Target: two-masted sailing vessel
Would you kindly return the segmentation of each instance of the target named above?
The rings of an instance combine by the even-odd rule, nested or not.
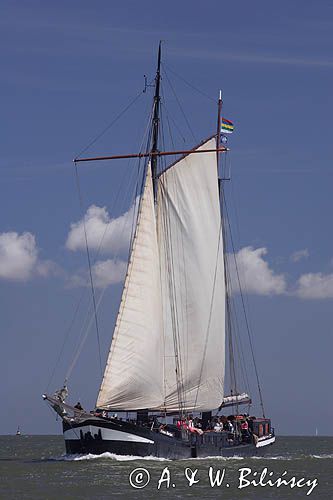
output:
[[[67,453],[104,453],[179,458],[251,454],[256,450],[273,443],[275,439],[270,419],[252,417],[247,413],[241,414],[239,408],[241,404],[251,405],[250,397],[234,388],[230,395],[225,393],[226,332],[231,323],[228,319],[228,283],[226,266],[225,229],[222,198],[223,182],[219,177],[219,159],[227,150],[220,133],[232,131],[233,123],[221,117],[222,99],[218,100],[218,124],[216,132],[191,150],[177,151],[162,151],[159,146],[160,114],[161,46],[159,46],[149,149],[143,153],[123,157],[146,157],[145,171],[122,296],[103,377],[94,410],[88,412],[79,405],[73,406],[66,403],[67,391],[66,385],[52,396],[42,395],[62,419]],[[159,158],[178,154],[178,160],[160,169]],[[122,157],[110,156],[92,159],[96,161]],[[75,162],[88,161],[92,158],[76,158]]]

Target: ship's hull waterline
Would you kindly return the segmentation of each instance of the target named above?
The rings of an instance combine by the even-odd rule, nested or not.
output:
[[[92,419],[73,424],[64,423],[63,428],[67,454],[90,454],[99,455],[107,452],[118,455],[124,455],[144,457],[149,456],[161,458],[174,459],[202,458],[210,456],[252,456],[258,453],[262,454],[266,443],[270,446],[276,438],[272,435],[261,437],[260,448],[254,442],[236,444],[227,439],[226,433],[209,432],[201,435],[191,433],[187,439],[178,438],[141,426],[120,421],[116,422],[98,421]]]

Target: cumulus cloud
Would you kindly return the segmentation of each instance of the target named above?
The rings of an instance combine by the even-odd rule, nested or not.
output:
[[[103,288],[109,285],[118,283],[124,280],[127,267],[127,263],[120,260],[115,260],[110,259],[103,261],[98,261],[94,264],[93,268],[94,284],[98,287]]]
[[[110,285],[121,283],[125,277],[127,266],[127,262],[115,259],[108,259],[103,261],[97,261],[92,267],[92,272],[94,287],[100,288],[104,288]],[[75,287],[90,286],[89,274],[85,271],[81,271],[70,278],[69,286]]]
[[[16,232],[7,232],[5,233],[0,233],[0,278],[17,281],[25,281],[29,279],[33,273],[38,259],[38,250],[36,245],[35,236],[29,232],[25,232],[20,235]]]
[[[300,261],[301,259],[305,259],[309,257],[309,253],[308,249],[300,249],[302,250],[295,251],[290,257],[291,261],[296,262]]]
[[[36,275],[45,277],[51,274],[58,275],[61,271],[60,267],[51,261],[43,261],[38,259],[38,249],[35,237],[31,232],[25,232],[21,234],[15,232],[0,233],[0,279],[16,281],[26,281]]]
[[[286,292],[287,285],[284,275],[275,273],[273,269],[270,268],[268,262],[263,258],[267,253],[267,249],[263,247],[255,249],[250,246],[243,248],[236,253],[235,256],[240,274],[241,284],[245,292],[261,295],[271,295],[282,294]],[[233,257],[229,258],[231,278],[233,285],[233,289],[238,290],[235,265]]]
[[[59,277],[65,277],[66,273],[59,265],[54,262],[50,260],[44,260],[37,263],[35,268],[36,274],[42,277],[52,276]]]
[[[313,273],[309,273],[301,276],[297,283],[297,287],[295,293],[298,297],[305,299],[326,299],[333,298],[333,274]]]
[[[117,218],[112,219],[108,213],[106,207],[100,207],[92,204],[88,209],[83,219],[71,224],[70,230],[66,242],[66,247],[72,251],[85,250],[84,220],[85,223],[89,248],[99,251],[105,254],[112,253],[117,255],[128,248],[132,231],[133,222],[137,208],[138,203],[136,201],[129,210]]]

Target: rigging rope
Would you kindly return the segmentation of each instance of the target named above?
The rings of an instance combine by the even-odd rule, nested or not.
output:
[[[223,232],[222,225],[222,216],[220,220],[220,225],[218,233],[218,244],[217,248],[215,265],[213,283],[213,287],[211,299],[210,304],[210,308],[207,329],[205,339],[204,351],[203,354],[200,371],[199,379],[196,394],[194,407],[196,406],[202,377],[205,359],[207,350],[209,333],[210,329],[211,322],[213,310],[214,301],[216,284],[217,274],[218,269],[219,261],[220,248],[222,239],[221,228]]]
[[[174,260],[173,258],[174,252],[171,235],[171,230],[170,211],[166,208],[163,212],[163,232],[168,274],[168,286],[170,305],[173,339],[175,358],[175,367],[177,391],[179,407],[179,413],[181,417],[182,415],[185,403],[185,399],[183,379],[182,360],[180,345],[179,324],[177,303],[175,278],[174,269]],[[165,194],[167,190],[160,177],[161,188]],[[167,197],[164,193],[163,200],[167,205]]]
[[[79,345],[77,351],[69,368],[66,377],[66,381],[68,380],[82,350],[84,344],[88,336],[89,330],[92,323],[92,318],[87,327]],[[138,160],[137,176],[134,190],[132,192],[131,199],[137,199],[138,190],[141,183],[140,193],[142,191],[142,182],[144,181],[139,182],[141,166],[141,159]],[[107,230],[111,224],[112,220],[110,220],[107,225],[102,236],[94,263],[96,261],[101,250],[102,242],[105,237]],[[133,242],[132,240],[133,234],[134,221],[138,214],[138,210],[133,210],[133,218],[131,232],[131,243],[129,247],[129,254],[130,254]],[[150,134],[148,134],[149,130],[148,125],[144,132],[140,147],[140,152],[142,151],[145,140],[148,135],[148,143],[150,140]],[[106,289],[107,285],[103,289],[97,304],[96,309],[94,306],[94,311],[98,312],[100,305]],[[116,199],[114,201],[114,205],[118,197],[121,190],[120,189],[117,193]],[[125,228],[125,224],[123,224],[121,234],[123,234]],[[127,199],[127,195],[125,192],[124,199]],[[130,186],[130,183],[127,183],[127,186]],[[90,311],[87,315],[87,321]],[[125,177],[125,172],[124,174],[123,181]],[[82,326],[82,333],[84,329]]]
[[[180,348],[179,322],[174,271],[174,251],[171,236],[171,231],[170,210],[166,209],[162,212],[164,245],[166,250],[166,260],[168,268],[168,287],[170,303],[170,308],[172,327],[175,362],[175,370],[179,415],[181,419],[185,405],[184,379],[183,375],[182,354]],[[162,193],[164,192],[166,186],[164,186],[161,176],[159,179]],[[162,145],[164,145],[164,130],[162,126],[161,129]],[[165,206],[168,204],[167,197],[164,195],[161,200],[163,199]],[[165,182],[167,186],[167,179]]]
[[[92,273],[92,268],[87,234],[85,216],[83,218],[83,223],[85,242],[87,258],[88,264],[91,289],[94,310],[94,314],[96,331],[98,347],[99,362],[100,368],[100,373],[102,377],[102,363],[100,341],[99,326],[97,314],[96,304],[95,291]],[[79,179],[77,164],[75,162],[75,175],[78,194],[81,211],[83,212],[83,203],[82,196]]]
[[[183,116],[188,127],[193,138],[195,142],[198,142],[196,138],[192,128],[188,119],[186,115],[179,99],[169,79],[166,71],[164,71],[166,78],[167,81],[170,87],[175,98]]]
[[[61,349],[49,380],[47,388],[45,391],[47,393],[53,379],[54,375],[59,363],[63,353],[76,319],[81,305],[85,295],[86,295],[86,288],[84,288],[77,303],[72,319],[69,326],[66,331]],[[132,179],[132,175],[129,180],[125,169],[120,184],[122,187],[126,178],[127,182],[126,184],[128,187],[131,183],[128,181]],[[116,196],[113,201],[110,211],[112,214],[113,209],[117,202],[121,191],[122,193],[121,187],[117,192]],[[96,263],[100,253],[102,244],[102,240],[95,255],[94,264]],[[108,228],[113,220],[110,220],[107,225],[103,234],[102,239],[103,241]],[[91,302],[87,310],[87,316],[90,315]],[[127,199],[127,193],[125,193],[123,199]],[[68,380],[68,376],[66,376],[65,382],[66,384]],[[114,256],[115,260],[118,256],[118,253]],[[123,227],[121,235],[125,229]],[[131,194],[131,200],[133,197]]]
[[[230,239],[232,246],[234,260],[236,272],[237,280],[239,288],[241,299],[245,320],[246,328],[249,340],[251,354],[255,372],[258,390],[259,395],[260,403],[262,410],[263,417],[265,418],[265,413],[263,400],[261,388],[257,366],[255,358],[251,331],[246,311],[245,304],[244,295],[242,289],[240,277],[237,260],[235,252],[235,248],[232,234],[231,229],[227,206],[225,200],[224,191],[222,190],[223,201],[226,211],[226,218],[230,235]]]
[[[232,331],[236,332],[235,338],[235,342],[239,361],[239,365],[242,376],[244,386],[247,392],[250,393],[250,386],[246,366],[244,351],[240,334],[240,328],[237,316],[235,312],[231,313],[232,325]],[[231,294],[230,298],[230,302],[231,310],[235,310],[235,306],[234,301]],[[231,282],[230,285],[231,288]]]
[[[166,115],[168,126],[170,137],[172,137],[172,135],[170,125],[170,119],[177,130],[182,139],[185,145],[186,143],[186,139],[182,133],[176,122],[169,112],[165,105],[162,102],[161,105],[161,111],[163,108],[166,112]],[[174,144],[172,140],[173,146],[173,148],[176,149],[175,145]]]
[[[237,381],[235,365],[235,361],[233,341],[233,330],[231,309],[230,292],[230,282],[231,282],[227,259],[225,257],[225,267],[227,288],[226,293],[226,298],[227,320],[227,330],[229,350],[229,363],[230,375],[231,393],[238,394],[237,385]]]
[[[84,331],[84,326],[82,327],[81,332],[84,332],[79,345],[77,349],[71,364],[68,369],[65,380],[68,381],[82,351],[84,345],[89,333],[92,324],[94,319],[93,314],[92,317],[89,309],[84,323],[86,323],[90,317],[89,323],[87,325]],[[106,284],[101,293],[96,306],[96,312],[98,312],[100,306],[106,290],[108,286]],[[121,237],[124,231],[124,224],[120,236]],[[135,191],[137,191],[137,187],[138,179],[135,187]]]
[[[140,93],[136,95],[124,109],[114,118],[110,124],[109,124],[98,134],[88,143],[88,145],[81,150],[79,152],[76,156],[78,159],[80,155],[88,150],[94,144],[121,118],[137,101],[142,95],[145,92],[141,91]]]
[[[70,323],[66,331],[63,341],[61,349],[59,353],[55,364],[48,382],[48,384],[44,392],[48,393],[49,389],[54,377],[57,368],[64,351],[67,342],[69,337],[69,335],[73,327],[76,317],[84,296],[84,293],[82,293],[80,298],[78,302],[77,303],[74,314]],[[65,386],[67,382],[67,378],[66,377],[64,384]]]
[[[228,300],[229,304],[228,306],[230,313],[230,326],[229,339],[232,344],[230,349],[232,353],[230,357],[230,381],[234,380],[234,389],[237,385],[236,378],[235,358],[233,354],[233,339],[234,337],[238,358],[240,371],[242,375],[244,387],[245,387],[248,393],[250,393],[250,386],[247,373],[244,353],[242,343],[237,315],[235,311],[236,308],[232,294],[232,281],[230,273],[228,260],[226,257],[227,282],[230,292],[228,295]],[[228,176],[226,165],[226,155],[222,156],[221,174],[222,180],[230,180],[230,171]]]
[[[53,369],[50,376],[47,387],[46,392],[48,391],[53,379],[71,332],[84,297],[86,293],[84,289],[77,303],[72,319],[64,337],[64,339],[60,351]],[[82,150],[78,155],[82,154],[85,151],[119,120],[122,115],[135,103],[142,94],[141,91],[118,116],[97,136],[90,142],[86,148]],[[95,264],[100,253],[104,238],[112,220],[110,220],[106,226],[97,251],[94,261]],[[66,384],[72,371],[76,363],[78,356],[75,355],[73,360],[67,372],[65,382]],[[148,132],[148,126],[147,124],[140,146],[140,151],[141,151]],[[87,336],[87,331],[78,348],[78,352],[80,353]],[[125,180],[129,180],[124,169],[124,171],[120,185],[123,185]],[[113,202],[112,206],[115,206],[120,194],[121,189],[119,189]],[[95,311],[97,312],[99,308],[100,299],[96,307],[96,299],[95,302]],[[133,231],[134,217],[133,219],[131,234],[131,239],[132,241]],[[135,200],[137,196],[138,183],[136,183],[135,188],[136,195]],[[90,314],[90,305],[87,311],[87,319]],[[140,172],[140,159],[138,165],[138,177]],[[105,287],[101,295],[102,297],[104,295]],[[122,198],[127,200],[127,195]],[[125,185],[130,186],[129,181]],[[100,368],[101,366],[101,356],[100,358]],[[90,323],[88,329],[89,332],[91,321]],[[112,208],[110,212],[114,212]],[[99,354],[100,352],[100,345],[99,347]],[[123,233],[124,227],[122,231]]]
[[[125,303],[128,291],[128,287],[125,289],[126,280],[128,280],[132,270],[132,265],[131,256],[135,246],[139,220],[141,215],[142,207],[142,197],[141,195],[136,215],[136,217],[133,217],[131,232],[131,243],[129,249],[126,273],[122,295],[121,303]],[[144,161],[143,175],[140,184],[139,179],[140,177],[141,157],[138,162],[138,173],[136,185],[136,196],[138,192],[142,195],[144,187],[149,160],[147,157]],[[151,133],[152,131],[149,125],[153,115],[153,109],[152,109],[144,135],[141,144],[140,150],[141,152],[146,138],[147,149],[151,141]],[[111,345],[109,351],[108,364],[110,364],[115,348],[117,337],[112,336]],[[123,310],[123,308],[119,307],[115,325],[121,321]]]
[[[64,351],[67,342],[71,331],[75,322],[77,315],[85,293],[85,291],[83,291],[76,306],[75,311],[64,338],[60,351],[53,369],[50,376],[47,387],[45,392],[48,392],[50,386],[54,377],[57,368]],[[143,93],[141,92],[133,98],[130,102],[114,119],[110,124],[106,127],[96,136],[90,141],[88,145],[79,152],[75,157],[78,157],[87,150],[95,143],[117,122],[136,102]],[[98,257],[102,243],[102,241],[101,242],[95,258],[94,263],[95,263]],[[101,367],[100,345],[99,347],[100,369]],[[104,237],[109,223],[106,228],[102,240]],[[120,192],[119,188],[117,195],[116,200]],[[124,174],[122,181],[122,183],[125,177]],[[67,376],[64,382],[67,382]]]
[[[213,101],[215,105],[216,101],[216,100],[201,90],[196,87],[174,71],[169,65],[164,62],[162,64],[162,67],[167,67],[171,73],[172,73],[181,80],[187,85],[194,90],[211,101]]]

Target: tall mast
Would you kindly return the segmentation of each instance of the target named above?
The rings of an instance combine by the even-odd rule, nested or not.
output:
[[[153,183],[154,199],[156,203],[157,191],[157,155],[158,149],[159,127],[159,119],[160,97],[160,75],[161,53],[161,40],[159,43],[158,58],[157,69],[155,79],[155,87],[154,106],[154,110],[152,126],[152,145],[151,154],[152,152],[151,161],[151,167]]]
[[[227,269],[228,264],[226,254],[226,235],[224,211],[224,200],[222,180],[219,170],[219,152],[221,140],[222,109],[222,93],[221,89],[219,93],[218,106],[217,129],[216,141],[217,169],[218,173],[219,185],[220,207],[222,223],[222,234],[223,250],[224,272],[225,294],[226,317],[225,328],[228,342],[230,371],[231,394],[232,396],[234,390],[237,395],[237,388],[236,375],[234,361],[234,354],[232,333],[231,314],[230,306],[229,287]],[[238,405],[237,403],[236,408],[238,414]]]
[[[217,152],[216,151],[217,158],[217,162],[218,176],[219,178],[219,151],[221,140],[221,123],[222,103],[222,91],[220,90],[219,94],[218,107],[217,126],[216,142],[216,146]]]

